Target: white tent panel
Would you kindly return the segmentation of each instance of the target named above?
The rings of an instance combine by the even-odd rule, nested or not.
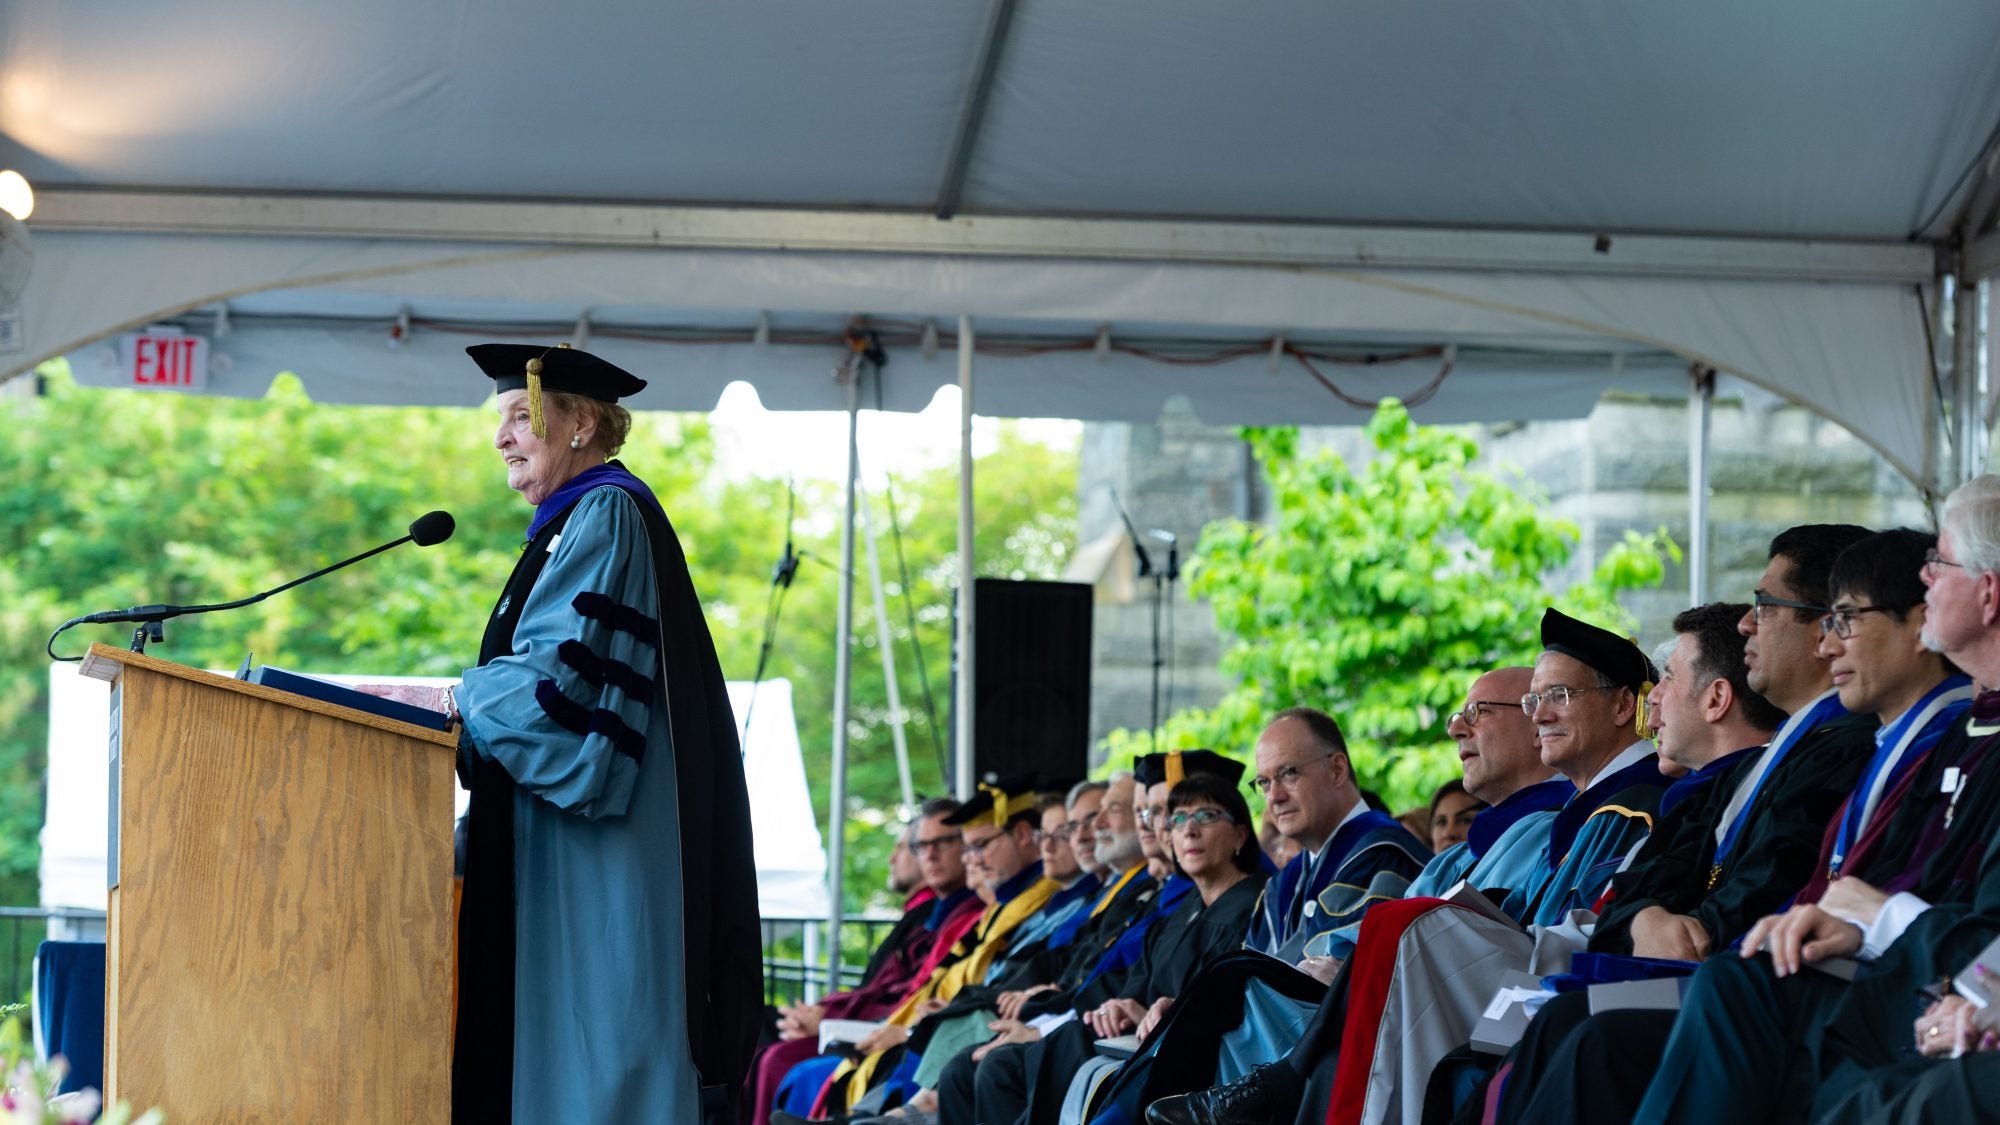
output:
[[[117,0],[83,6],[26,0],[8,5],[0,24],[0,156],[37,182],[557,197],[922,204],[933,191],[983,11],[975,4],[913,5],[885,0],[761,0],[756,5],[612,0],[582,6],[512,0],[476,5],[354,0],[338,4],[188,0],[168,6]]]
[[[2000,7],[1985,0],[1930,0],[1916,7],[1859,0],[1783,0],[1748,5],[1717,0],[1510,0],[1408,4],[1103,0],[1086,4],[1020,4],[966,191],[967,208],[1011,211],[1239,216],[1478,226],[1908,238],[1946,208],[2000,116]]]
[[[1050,214],[1217,216],[1616,230],[1904,237],[1949,206],[2000,114],[2000,7],[1983,0],[1766,0],[1447,0],[1419,5],[1349,0],[1100,0],[1013,5],[963,196],[965,209]],[[15,0],[0,24],[0,160],[43,183],[917,208],[938,198],[992,5],[810,0],[606,0],[582,6],[499,0],[480,5],[137,0]]]
[[[795,717],[792,687],[788,679],[765,680],[756,689],[744,763],[755,848],[760,913],[765,917],[814,918],[827,914],[827,861],[817,820],[810,800]],[[749,706],[753,684],[732,681],[726,686],[738,723]]]
[[[1914,479],[1923,480],[1927,370],[1922,318],[1912,291],[1897,285],[1448,272],[1377,272],[1138,262],[1051,262],[934,256],[577,248],[550,249],[330,239],[53,233],[37,237],[36,282],[22,300],[24,350],[9,368],[70,351],[85,382],[109,383],[119,376],[108,349],[86,349],[113,327],[131,328],[219,302],[243,300],[246,312],[380,318],[373,327],[307,327],[269,336],[249,325],[216,345],[230,367],[217,388],[257,394],[277,369],[299,370],[315,394],[333,401],[478,403],[485,391],[452,354],[472,338],[420,331],[399,350],[386,346],[393,312],[537,323],[564,337],[581,314],[609,308],[633,326],[713,327],[745,344],[759,308],[831,331],[856,313],[942,323],[959,311],[1023,333],[1088,338],[1101,326],[1147,338],[1254,340],[1272,334],[1377,347],[1449,343],[1467,349],[1427,421],[1580,416],[1603,389],[1678,390],[1677,362],[1700,361],[1838,420]],[[1362,418],[1290,363],[1251,358],[1212,367],[1183,367],[1070,352],[996,362],[979,392],[982,414],[1150,420],[1169,396],[1185,395],[1202,418],[1215,423],[1344,422]],[[641,407],[710,409],[729,381],[748,380],[771,409],[840,409],[840,389],[829,377],[838,348],[649,346],[604,335],[590,345],[658,382]],[[920,410],[953,374],[948,348],[930,363],[908,347],[893,354],[883,396],[889,409]],[[1341,389],[1363,400],[1422,388],[1439,361],[1421,360],[1373,368],[1327,368]]]

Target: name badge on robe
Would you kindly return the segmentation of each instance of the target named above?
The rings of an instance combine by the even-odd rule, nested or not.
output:
[[[1940,793],[1955,793],[1960,784],[1961,772],[1960,767],[1953,766],[1946,768],[1943,775]]]
[[[1315,916],[1317,908],[1317,901],[1308,901],[1303,908],[1303,915],[1307,918],[1311,918]]]
[[[553,554],[562,539],[562,533],[560,532],[551,537],[546,549],[547,553]]]

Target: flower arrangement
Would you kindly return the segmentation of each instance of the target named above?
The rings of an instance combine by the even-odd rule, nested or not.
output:
[[[156,1108],[134,1118],[131,1106],[122,1102],[102,1111],[101,1093],[90,1088],[66,1094],[56,1093],[68,1070],[67,1062],[58,1055],[45,1062],[38,1060],[23,1028],[22,1005],[0,1006],[0,1055],[0,1076],[4,1076],[5,1089],[0,1091],[0,1125],[140,1125],[164,1125],[166,1115]]]

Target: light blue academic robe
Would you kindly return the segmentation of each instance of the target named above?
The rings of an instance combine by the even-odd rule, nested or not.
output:
[[[1404,898],[1437,897],[1461,881],[1481,890],[1510,890],[1528,883],[1544,859],[1551,829],[1565,799],[1576,791],[1571,783],[1559,777],[1524,788],[1476,814],[1470,838],[1439,853],[1408,886]],[[1307,948],[1307,955],[1345,959],[1352,954],[1360,926],[1358,919]]]
[[[513,1102],[515,1122],[699,1120],[699,1083],[687,1047],[687,1003],[682,971],[684,918],[676,780],[667,710],[660,694],[657,620],[656,576],[645,527],[636,503],[620,488],[603,486],[580,500],[529,597],[515,632],[515,652],[468,671],[458,692],[469,752],[499,763],[519,784],[514,803],[516,948]],[[567,728],[580,713],[588,730],[580,734]]]
[[[1551,824],[1547,842],[1533,873],[1502,902],[1502,909],[1525,926],[1559,924],[1573,909],[1590,909],[1626,856],[1650,834],[1659,800],[1672,781],[1658,772],[1658,756],[1650,753],[1605,777],[1594,781],[1589,789],[1572,797]]]

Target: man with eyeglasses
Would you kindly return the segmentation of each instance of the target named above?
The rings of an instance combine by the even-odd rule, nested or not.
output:
[[[937,798],[924,802],[905,835],[923,886],[905,905],[904,915],[872,956],[859,986],[847,992],[830,994],[816,1004],[796,1004],[777,1010],[779,1041],[760,1053],[745,1088],[754,1125],[766,1125],[788,1071],[805,1064],[817,1079],[802,1071],[795,1085],[816,1088],[839,1062],[835,1055],[814,1067],[809,1062],[818,1052],[820,1023],[826,1019],[879,1021],[923,981],[978,918],[984,906],[966,885],[960,831],[944,822],[960,807],[953,799]],[[788,1104],[795,1111],[809,1110],[809,1091]]]
[[[1035,844],[1037,798],[1030,777],[1008,777],[980,783],[974,796],[945,821],[963,833],[963,852],[969,864],[981,868],[994,892],[994,901],[955,948],[951,959],[886,1017],[883,1027],[855,1046],[862,1061],[837,1068],[820,1100],[829,1109],[843,1115],[873,1090],[877,1099],[899,1100],[917,1092],[911,1080],[918,1061],[903,1050],[917,1021],[948,1004],[962,989],[983,983],[990,967],[1003,955],[1015,930],[1045,905],[1061,887],[1053,880],[1044,877]],[[774,1114],[773,1122],[787,1119]]]
[[[1967,678],[1918,641],[1923,627],[1921,565],[1932,536],[1901,529],[1862,538],[1841,552],[1830,569],[1828,614],[1818,619],[1820,658],[1829,662],[1830,691],[1851,714],[1825,722],[1769,774],[1767,806],[1753,803],[1737,854],[1744,858],[1697,908],[1683,915],[1665,914],[1674,896],[1695,897],[1669,888],[1631,926],[1636,938],[1649,912],[1689,928],[1691,949],[1665,954],[1693,961],[1728,949],[1753,919],[1790,902],[1819,902],[1831,879],[1868,859],[1900,796],[1898,781],[1921,763],[1971,703]],[[1503,1105],[1507,1119],[1558,1120],[1588,1104],[1594,1111],[1627,1117],[1635,1109],[1676,1021],[1672,1012],[1619,1011],[1584,1018],[1584,1004],[1561,997],[1544,1008],[1526,1038]],[[1864,882],[1851,877],[1835,884],[1835,905]],[[1600,926],[1591,948],[1606,948],[1607,924],[1621,916],[1614,909]],[[1730,782],[1739,792],[1756,779],[1753,771],[1740,771]],[[1642,939],[1636,951],[1650,953]]]
[[[1685,1120],[1695,1113],[1719,1122],[1798,1119],[1879,1110],[1886,1120],[1930,1120],[1942,1107],[1965,1114],[1970,1107],[1925,1105],[1926,1113],[1896,1107],[1906,1087],[1965,1064],[1914,1060],[1909,1049],[1932,1047],[1925,1028],[1939,1026],[1937,1011],[1915,997],[1947,974],[1956,973],[2000,931],[2000,850],[1992,842],[2000,811],[2000,693],[1986,691],[1888,795],[1818,902],[1761,922],[1743,942],[1742,956],[1713,958],[1697,972],[1637,1116],[1646,1121]],[[1939,540],[1919,571],[1926,589],[1918,635],[1985,687],[2000,683],[2000,477],[1986,475],[1967,483],[1947,498]],[[1805,968],[1848,957],[1858,960],[1852,983]],[[1847,627],[1852,652],[1868,630],[1891,615],[1857,615]],[[1853,800],[1865,802],[1867,789],[1858,786]]]
[[[1101,882],[1115,874],[1096,857],[1095,823],[1108,783],[1104,781],[1082,781],[1073,786],[1065,799],[1068,813],[1065,824],[1066,836],[1080,868],[1087,874],[1097,877]]]
[[[1188,1010],[1162,1026],[1146,1119],[1151,1125],[1186,1125],[1249,1122],[1296,1110],[1304,1090],[1304,1077],[1338,1039],[1338,1013],[1327,1011],[1328,998],[1344,996],[1342,989],[1293,988],[1269,962],[1245,957],[1207,972],[1190,988]],[[1542,762],[1532,725],[1517,701],[1529,690],[1532,669],[1507,666],[1484,673],[1472,682],[1465,705],[1447,717],[1446,732],[1457,742],[1466,790],[1490,805],[1475,817],[1470,839],[1435,856],[1406,890],[1406,897],[1436,896],[1463,879],[1476,888],[1509,888],[1528,878],[1538,860],[1559,807],[1576,791],[1573,785]],[[1309,965],[1329,978],[1351,952],[1361,925],[1356,921],[1308,945]],[[1212,1060],[1224,1033],[1239,1044],[1235,1056],[1248,1054],[1242,1043],[1267,1045],[1258,1060],[1247,1058],[1219,1074],[1197,1064],[1203,1055]],[[1211,1089],[1178,1095],[1211,1075],[1231,1079]],[[1293,1043],[1298,1013],[1320,1007]],[[1259,995],[1254,1006],[1241,1002],[1245,991]],[[1195,1019],[1197,1008],[1217,1014]]]
[[[1264,888],[1246,947],[1295,965],[1303,959],[1307,942],[1355,921],[1368,904],[1400,896],[1430,857],[1429,851],[1391,816],[1366,807],[1359,790],[1339,726],[1332,717],[1310,707],[1295,707],[1277,714],[1260,735],[1255,752],[1257,772],[1251,784],[1266,797],[1265,814],[1283,836],[1299,845],[1300,853]]]
[[[1028,1113],[1028,1120],[1041,1121],[1052,1103],[1060,1100],[1071,1076],[1089,1052],[1093,1035],[1083,1035],[1092,1013],[1122,1012],[1148,950],[1161,945],[1160,929],[1188,912],[1185,901],[1196,886],[1173,868],[1144,912],[1105,942],[1098,937],[1102,951],[1082,984],[1072,990],[1051,990],[1031,994],[1018,1020],[998,1020],[991,1029],[1000,1035],[992,1044],[957,1056],[947,1063],[938,1083],[940,1115],[944,1122],[973,1121],[975,1107],[1009,1107],[996,1120],[1013,1120],[1012,1114]],[[1234,787],[1242,777],[1242,764],[1207,749],[1145,755],[1135,763],[1133,796],[1143,793],[1142,824],[1151,824],[1155,847],[1166,847],[1169,780],[1202,775]],[[1200,950],[1191,947],[1180,954],[1190,968],[1201,960]],[[1240,925],[1232,941],[1241,940]],[[1044,1028],[1055,1038],[1044,1040]]]

